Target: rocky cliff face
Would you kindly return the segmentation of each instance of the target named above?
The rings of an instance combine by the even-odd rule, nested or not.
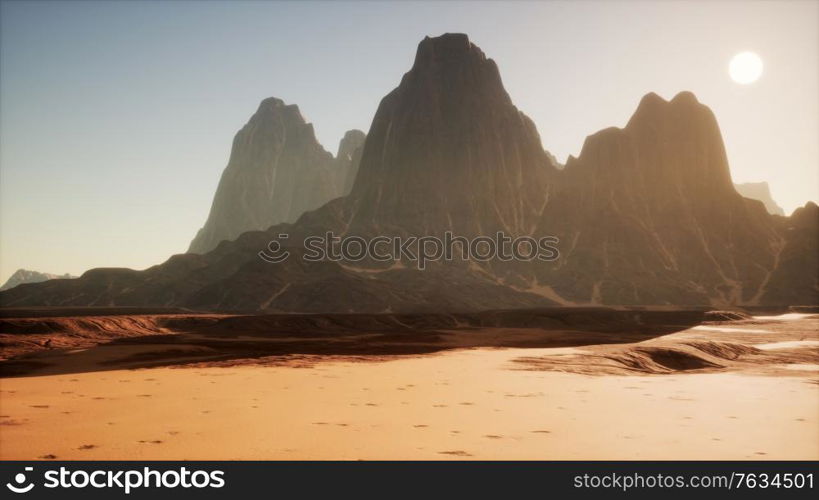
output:
[[[23,269],[19,269],[14,273],[12,274],[5,284],[0,287],[0,291],[11,289],[21,284],[32,283],[38,283],[53,279],[71,279],[76,277],[69,274],[59,275]]]
[[[806,205],[795,210],[791,217],[778,219],[780,232],[783,236],[776,256],[775,270],[770,275],[760,302],[764,304],[787,305],[798,304],[819,305],[819,206],[809,201]]]
[[[398,231],[413,234],[438,235],[448,230],[461,235],[494,234],[498,229],[513,234],[529,234],[548,197],[548,181],[557,171],[544,151],[534,123],[514,106],[501,81],[497,65],[463,34],[447,34],[436,38],[425,38],[419,45],[414,63],[397,88],[383,98],[375,115],[362,156],[359,174],[351,192],[356,208],[350,231],[364,233],[380,230]]]
[[[711,110],[697,101],[692,93],[682,92],[668,102],[653,93],[644,97],[625,129],[608,128],[588,137],[578,158],[568,161],[559,187],[552,198],[538,231],[558,235],[563,243],[561,258],[547,271],[540,270],[538,281],[550,285],[558,294],[571,302],[613,304],[706,304],[721,305],[757,302],[764,291],[766,277],[773,270],[782,239],[761,203],[743,199],[734,189],[718,124]]]
[[[210,251],[223,240],[232,240],[245,231],[266,229],[281,222],[293,222],[305,211],[315,209],[334,198],[345,194],[344,185],[354,166],[355,150],[363,144],[364,137],[361,131],[349,131],[342,141],[338,158],[334,159],[316,140],[312,124],[306,123],[296,105],[286,105],[281,99],[269,98],[262,101],[257,111],[235,137],[229,162],[219,183],[207,221],[191,243],[189,252],[202,254]]]
[[[753,182],[751,183],[742,183],[733,185],[737,192],[745,198],[761,201],[764,205],[766,209],[770,214],[784,216],[784,211],[773,199],[767,182]]]
[[[0,294],[2,305],[113,305],[180,306],[217,310],[319,312],[449,311],[583,304],[646,305],[816,304],[819,209],[811,203],[789,218],[770,216],[761,202],[741,197],[733,187],[719,128],[713,113],[686,91],[667,101],[653,94],[646,95],[626,127],[605,129],[588,137],[578,157],[569,159],[561,171],[547,155],[530,120],[515,108],[502,86],[496,65],[463,35],[447,35],[421,41],[413,67],[380,105],[362,149],[341,141],[338,158],[362,154],[351,192],[303,215],[294,223],[283,222],[265,231],[248,231],[202,255],[180,254],[149,270],[95,269],[74,280],[28,285]],[[302,239],[332,231],[339,235],[436,235],[449,230],[462,236],[493,235],[498,229],[509,235],[558,236],[561,257],[553,262],[438,262],[421,272],[407,263],[304,261]],[[252,172],[252,165],[283,165],[285,146],[253,141],[254,130],[277,130],[280,114],[293,112],[281,109],[263,116],[237,136],[235,163]],[[294,141],[299,152],[313,151],[317,162],[335,161],[316,149],[312,129],[295,119],[295,132],[275,136]],[[278,264],[265,263],[258,255],[278,233],[289,233],[290,259]],[[231,184],[255,193],[251,180],[233,181],[248,174],[231,173]],[[283,193],[280,201],[286,208],[297,202],[292,194]],[[275,193],[279,172],[275,178],[260,176]],[[246,156],[266,160],[241,162]]]

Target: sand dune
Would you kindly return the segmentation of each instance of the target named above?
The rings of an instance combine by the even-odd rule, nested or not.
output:
[[[86,348],[125,338],[137,338],[156,335],[166,335],[215,322],[226,315],[202,314],[124,314],[95,316],[84,315],[70,316],[44,317],[0,318],[0,360],[5,360],[45,350]]]
[[[90,316],[84,309],[60,310],[57,316],[46,318],[41,310],[36,317],[6,317],[0,319],[0,372],[7,376],[170,365],[186,362],[227,362],[295,354],[310,355],[375,356],[425,354],[455,348],[478,347],[570,347],[583,345],[637,342],[688,328],[709,317],[705,310],[619,310],[597,307],[498,311],[457,314],[333,314],[225,315],[190,313],[158,314],[136,314],[126,311],[98,311],[109,314]],[[70,349],[92,349],[66,358],[63,354]],[[20,315],[26,311],[16,310],[11,314]]]
[[[761,374],[781,374],[785,367],[792,364],[803,364],[819,361],[819,316],[804,315],[798,323],[782,323],[779,318],[765,319],[755,318],[745,321],[725,322],[720,327],[707,325],[697,326],[667,336],[659,337],[635,344],[587,346],[583,352],[561,357],[547,356],[543,357],[525,356],[516,360],[524,369],[559,371],[594,375],[639,373],[654,374],[665,374],[678,372],[727,370]],[[768,328],[747,328],[747,324],[757,325],[763,321],[771,323]]]

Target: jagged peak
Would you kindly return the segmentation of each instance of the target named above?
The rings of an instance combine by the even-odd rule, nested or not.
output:
[[[600,130],[586,137],[577,158],[570,155],[568,160],[576,160],[582,158],[587,151],[593,146],[611,140],[612,138],[620,136],[623,132],[622,128],[612,126]],[[569,162],[567,159],[567,165]]]
[[[492,78],[500,82],[500,75],[495,61],[487,57],[479,47],[470,41],[466,34],[454,33],[446,33],[437,37],[425,37],[418,46],[414,63],[411,69],[405,76],[417,74],[425,74],[429,71],[434,72],[458,72],[460,68],[479,68],[479,72],[488,71],[496,76]]]
[[[684,90],[679,92],[670,100],[665,99],[655,92],[650,92],[644,95],[641,99],[637,109],[646,108],[660,107],[672,104],[701,104],[696,96],[692,91]]]
[[[652,121],[673,113],[687,112],[689,110],[696,110],[696,112],[704,112],[709,115],[713,116],[712,110],[705,105],[701,103],[693,92],[685,90],[677,93],[671,100],[667,100],[654,92],[650,92],[643,96],[635,111],[630,118],[626,126],[627,129],[637,123],[645,121]]]
[[[259,108],[269,108],[282,107],[286,105],[282,99],[276,97],[272,97],[264,98],[260,103]]]
[[[570,157],[567,163],[567,171],[571,171],[575,165],[605,166],[609,168],[619,168],[624,175],[634,167],[650,172],[667,184],[678,184],[686,179],[694,185],[707,178],[708,191],[725,193],[734,192],[723,144],[716,118],[710,108],[700,103],[693,93],[686,91],[677,94],[669,101],[654,92],[645,95],[624,128],[608,127],[586,137],[576,161]],[[688,141],[697,141],[705,155],[696,156],[686,145]],[[653,154],[665,155],[670,161],[655,161],[640,159],[649,157]]]
[[[815,218],[819,217],[819,206],[813,201],[809,201],[804,205],[795,209],[791,216],[792,219],[806,218],[810,217]]]
[[[649,92],[642,97],[637,107],[631,117],[628,123],[631,124],[635,119],[635,117],[652,116],[656,116],[664,110],[668,109],[670,102],[655,92]]]
[[[419,43],[422,45],[447,45],[467,48],[472,45],[467,34],[463,33],[454,33],[448,32],[436,37],[425,36],[423,40]]]
[[[704,110],[713,118],[713,114],[710,109],[699,101],[694,93],[690,91],[679,91],[671,100],[667,100],[655,92],[649,92],[642,97],[637,107],[624,128],[613,126],[602,129],[586,137],[576,160],[583,156],[583,151],[593,145],[598,145],[607,141],[613,140],[640,122],[653,122],[658,118],[670,113],[678,113],[683,108],[694,106],[698,109]],[[571,155],[567,161],[567,165],[573,163]]]
[[[341,141],[343,142],[356,141],[360,141],[366,139],[366,133],[359,129],[351,129],[346,131]]]
[[[797,208],[787,217],[788,223],[791,228],[812,228],[816,229],[819,225],[819,205],[812,201],[808,201],[802,206]]]
[[[690,91],[685,90],[679,92],[672,98],[671,103],[694,104],[701,104],[694,93]]]
[[[258,115],[269,115],[284,114],[289,117],[293,118],[303,123],[307,123],[297,104],[286,104],[282,99],[275,97],[269,97],[262,100],[260,103],[256,113]]]
[[[256,126],[269,127],[276,123],[280,123],[284,124],[288,127],[294,127],[303,131],[310,136],[315,143],[324,151],[324,147],[317,140],[313,123],[307,121],[297,104],[288,104],[282,99],[275,97],[268,97],[261,101],[257,110],[246,125],[252,127]]]
[[[426,63],[441,62],[447,62],[458,59],[473,57],[477,56],[479,60],[486,60],[485,54],[474,44],[470,42],[469,38],[466,34],[458,33],[446,33],[437,37],[431,37],[427,36],[420,42],[416,54],[415,67]]]
[[[638,106],[638,110],[641,107],[659,105],[668,103],[668,101],[655,92],[649,92],[642,97]]]
[[[389,103],[405,92],[413,93],[415,99],[421,100],[433,98],[445,103],[456,101],[452,97],[467,92],[476,99],[497,103],[510,104],[511,100],[504,87],[497,64],[490,58],[464,34],[454,33],[446,33],[436,37],[426,37],[419,43],[413,65],[409,71],[404,74],[398,86],[381,100],[381,104]]]
[[[366,133],[358,129],[351,129],[346,132],[339,143],[337,151],[336,158],[342,158],[349,159],[355,152],[355,150],[363,145],[366,139]]]

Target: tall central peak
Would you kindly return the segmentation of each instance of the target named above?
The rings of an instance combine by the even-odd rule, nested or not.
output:
[[[472,61],[477,62],[482,62],[488,59],[477,45],[472,44],[466,34],[448,33],[437,37],[426,37],[419,44],[414,65],[412,69],[417,70],[438,65],[447,67]]]
[[[419,43],[414,63],[410,71],[404,75],[401,85],[415,85],[433,82],[440,82],[438,98],[443,102],[452,97],[453,93],[462,91],[464,86],[468,86],[486,98],[499,98],[511,104],[511,101],[503,86],[498,68],[495,62],[487,57],[481,49],[470,41],[466,34],[448,33],[437,37],[426,37]]]
[[[497,65],[463,34],[445,34],[420,41],[413,66],[403,77],[400,84],[381,101],[367,138],[352,195],[357,208],[351,229],[392,228],[413,233],[436,234],[447,230],[463,234],[492,234],[496,231],[527,233],[533,226],[536,213],[542,210],[547,194],[547,181],[554,168],[542,146],[534,123],[515,107],[503,86]]]

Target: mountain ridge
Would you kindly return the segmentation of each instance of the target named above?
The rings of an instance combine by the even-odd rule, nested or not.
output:
[[[544,149],[534,124],[514,106],[500,79],[496,64],[462,34],[423,39],[413,64],[396,88],[382,99],[361,150],[361,161],[350,193],[265,230],[246,231],[203,254],[182,254],[144,271],[96,269],[76,280],[23,286],[0,295],[3,306],[48,305],[115,305],[176,306],[229,311],[305,312],[420,312],[542,307],[552,305],[813,305],[819,302],[819,280],[815,272],[819,211],[811,203],[790,218],[770,216],[761,202],[744,198],[734,189],[719,126],[713,112],[686,91],[667,101],[652,93],[643,98],[625,128],[607,128],[588,136],[580,153],[559,170]],[[358,262],[306,261],[299,241],[331,231],[338,235],[439,235],[446,230],[468,237],[492,234],[496,229],[514,235],[553,235],[560,239],[560,257],[554,261],[437,261],[422,272],[404,260],[386,263],[365,260]],[[290,237],[283,245],[294,255],[276,265],[264,261],[257,254],[285,232]]]

